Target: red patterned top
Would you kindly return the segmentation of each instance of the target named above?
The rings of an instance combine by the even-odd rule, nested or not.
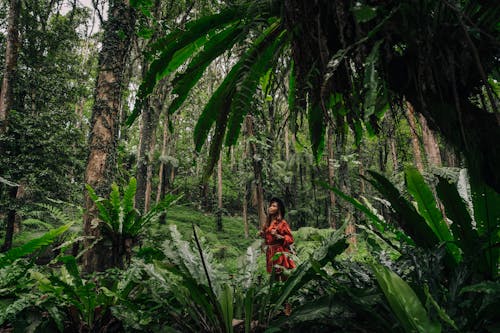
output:
[[[282,270],[282,268],[291,269],[296,267],[294,261],[286,254],[290,252],[290,246],[294,241],[289,224],[283,219],[279,220],[275,219],[270,224],[265,230],[264,233],[265,244],[267,245],[266,260],[267,264],[266,266],[267,272],[271,273],[273,266],[279,266],[275,268],[275,272],[279,274]],[[274,260],[272,259],[277,252],[285,253]],[[277,235],[283,236],[282,238],[278,236]]]

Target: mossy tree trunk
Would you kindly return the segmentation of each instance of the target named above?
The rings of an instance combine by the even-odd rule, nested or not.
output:
[[[93,187],[99,196],[106,196],[109,192],[111,184],[114,180],[116,171],[116,159],[119,124],[119,116],[122,98],[124,70],[130,53],[130,42],[134,30],[135,20],[134,12],[127,0],[114,0],[109,3],[108,19],[104,25],[104,34],[99,59],[99,70],[94,95],[94,103],[91,121],[91,131],[89,137],[89,152],[85,174],[85,183]],[[86,272],[102,271],[112,266],[113,260],[109,255],[110,249],[102,238],[101,230],[98,225],[99,221],[97,208],[85,191],[84,202],[85,211],[84,218],[84,235],[89,237],[85,242],[85,247],[88,248],[83,257],[83,264]],[[98,241],[90,248],[94,241]]]

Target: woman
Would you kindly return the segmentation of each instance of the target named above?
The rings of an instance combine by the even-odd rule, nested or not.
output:
[[[267,221],[260,232],[260,235],[265,239],[265,243],[267,246],[266,256],[267,268],[267,273],[272,273],[274,266],[274,270],[277,280],[282,281],[287,280],[282,269],[291,269],[297,267],[293,261],[288,255],[290,252],[290,246],[294,241],[289,224],[284,220],[285,212],[285,208],[283,202],[277,198],[272,198],[269,204]],[[284,253],[273,260],[273,258],[277,252]]]

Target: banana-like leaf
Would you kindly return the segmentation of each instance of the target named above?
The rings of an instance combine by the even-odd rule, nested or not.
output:
[[[397,188],[386,178],[382,175],[374,171],[366,171],[373,178],[364,178],[369,182],[391,203],[391,207],[399,214],[400,218],[398,221],[401,227],[413,240],[417,245],[428,249],[433,248],[439,244],[439,240],[432,230],[427,224],[424,218],[417,212],[412,204],[402,196]]]
[[[176,94],[177,96],[170,105],[168,110],[169,114],[173,114],[184,102],[193,86],[198,82],[206,68],[213,60],[223,53],[231,48],[235,44],[243,30],[237,23],[231,25],[221,32],[212,37],[205,45],[203,50],[197,54],[189,64],[185,72],[177,75],[173,82],[173,94]]]
[[[406,332],[437,333],[441,332],[441,325],[437,322],[433,322],[429,317],[426,310],[412,288],[402,279],[396,274],[384,266],[377,264],[372,264],[376,279],[388,302],[393,312]]]
[[[135,108],[133,112],[126,121],[130,126],[140,113],[140,110],[145,99],[153,90],[157,82],[175,70],[190,57],[194,55],[207,41],[207,38],[215,34],[217,30],[235,20],[239,20],[242,13],[241,8],[234,7],[225,10],[218,14],[202,17],[198,20],[191,23],[186,26],[186,30],[182,33],[176,31],[172,33],[175,36],[166,36],[166,43],[160,44],[164,46],[158,58],[153,61],[150,66],[138,91]]]
[[[445,242],[447,250],[452,256],[456,264],[461,261],[461,255],[458,248],[454,243],[454,238],[447,224],[444,219],[442,214],[437,207],[437,203],[431,190],[425,182],[422,176],[415,167],[407,167],[405,170],[406,181],[408,189],[417,203],[419,212],[427,224],[441,242]]]
[[[255,49],[249,51],[249,56],[247,57],[245,66],[249,69],[245,71],[243,79],[238,83],[236,91],[234,95],[231,99],[232,100],[227,132],[226,139],[226,145],[230,146],[235,144],[239,135],[241,125],[245,116],[249,111],[251,107],[251,102],[256,90],[260,78],[268,71],[282,46],[285,31],[280,30],[280,21],[278,20],[271,25],[263,34],[264,39],[261,43],[257,41]]]
[[[17,259],[30,254],[51,244],[62,234],[70,228],[73,223],[69,223],[57,228],[49,231],[42,236],[38,238],[31,240],[22,246],[10,249],[9,251],[2,255],[0,255],[0,268],[3,268],[15,261]]]

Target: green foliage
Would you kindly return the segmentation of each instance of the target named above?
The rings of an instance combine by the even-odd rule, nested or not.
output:
[[[137,241],[140,234],[144,231],[144,227],[149,224],[158,219],[160,215],[179,198],[172,195],[167,195],[160,203],[156,205],[149,211],[143,215],[134,207],[134,199],[137,187],[135,178],[131,178],[128,185],[123,190],[123,196],[117,184],[112,184],[109,199],[105,199],[98,197],[94,190],[87,184],[87,188],[89,195],[96,205],[99,212],[99,217],[102,221],[101,225],[112,243],[112,253],[114,264],[118,266],[123,266],[123,256],[126,256],[128,261],[130,261],[131,250]]]
[[[387,268],[377,264],[372,265],[376,278],[390,305],[392,310],[396,315],[399,321],[404,327],[406,332],[441,332],[441,328],[440,323],[432,322],[428,315],[426,310],[413,290],[409,285],[396,274]]]
[[[57,238],[71,227],[71,224],[67,224],[58,228],[51,230],[45,234],[41,237],[34,239],[23,245],[17,248],[13,248],[4,254],[0,254],[0,269],[12,263],[17,259],[27,255],[31,254],[36,251],[53,243]]]

